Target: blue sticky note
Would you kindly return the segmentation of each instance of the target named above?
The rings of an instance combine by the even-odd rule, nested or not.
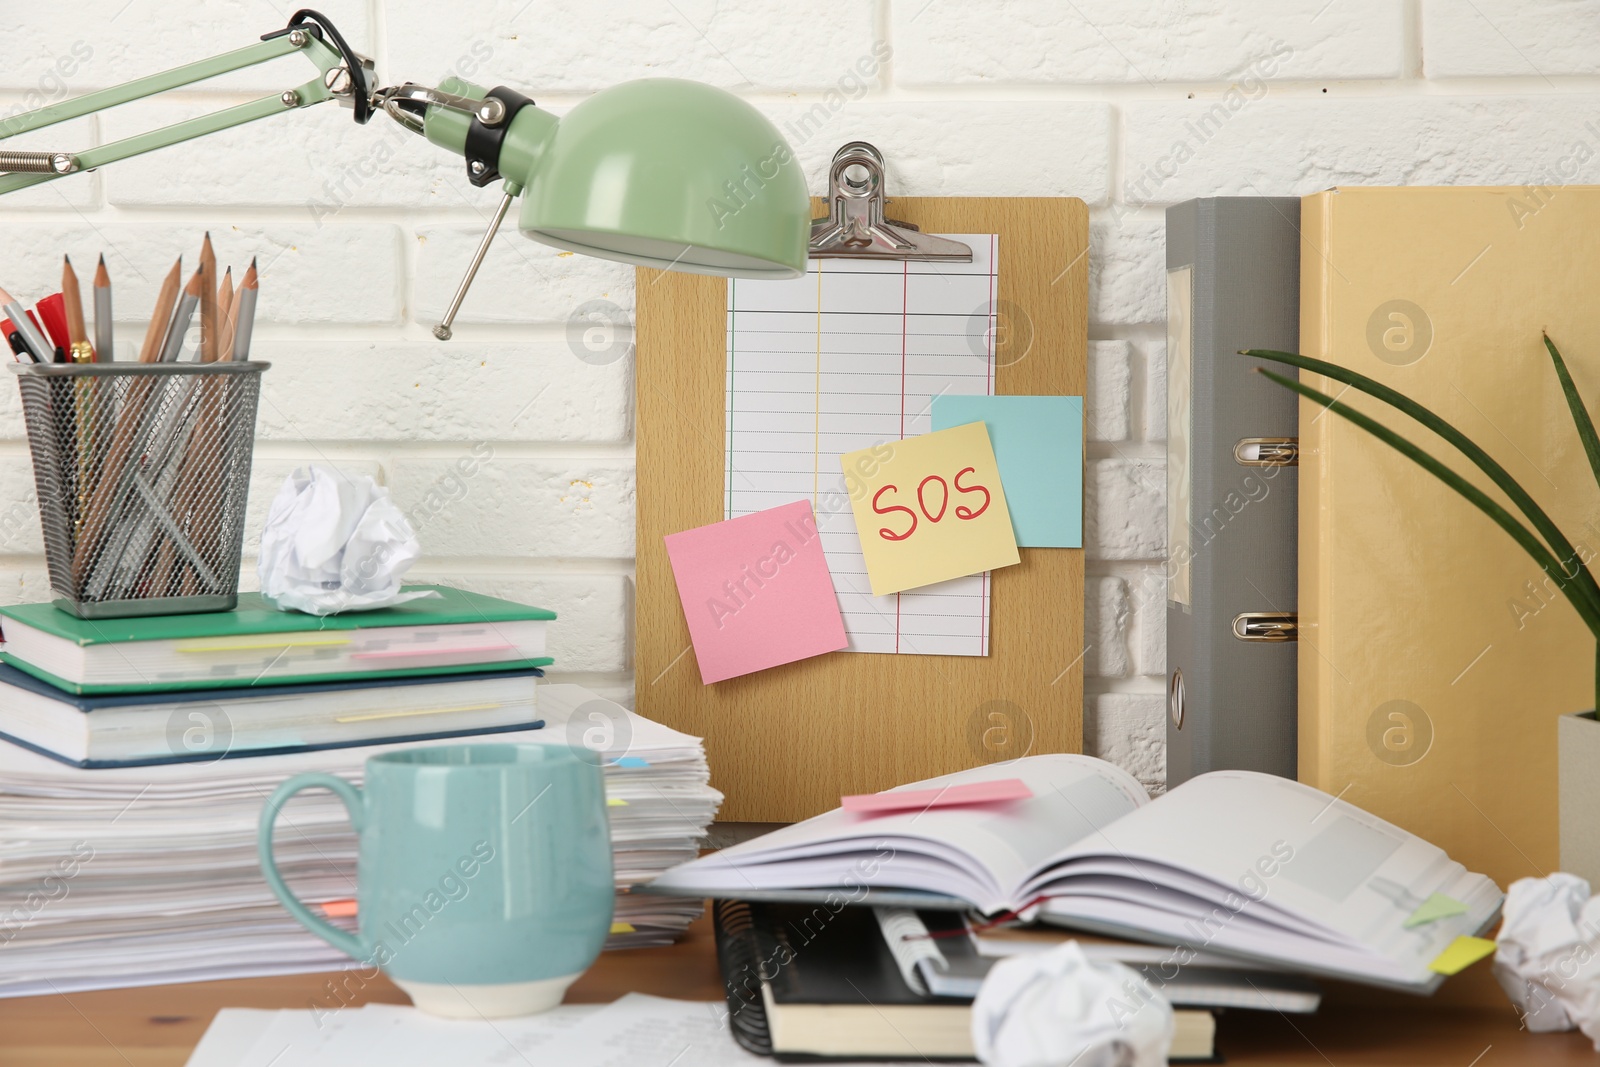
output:
[[[1082,547],[1083,445],[1083,397],[1073,396],[989,396],[941,395],[934,398],[931,412],[934,431],[977,421],[986,423],[999,470],[1017,544],[1022,547]]]
[[[614,761],[613,766],[631,768],[643,768],[651,766],[647,760],[639,757],[627,756],[618,758]]]

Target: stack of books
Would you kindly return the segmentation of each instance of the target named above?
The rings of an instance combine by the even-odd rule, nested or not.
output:
[[[1127,963],[1179,1011],[1173,1059],[1212,1057],[1217,1009],[1312,1012],[1320,999],[1312,978],[1326,977],[1423,994],[1494,947],[1479,935],[1497,919],[1503,896],[1493,882],[1450,859],[1442,850],[1335,797],[1287,779],[1241,770],[1199,775],[1153,801],[1125,771],[1089,756],[1035,755],[848,800],[841,808],[692,861],[653,882],[654,892],[716,897],[718,946],[735,1038],[748,1050],[783,1057],[931,1058],[972,1056],[970,1006],[991,966],[1004,957],[1043,950],[1072,937],[1092,956]],[[1020,933],[998,929],[1021,918],[1058,928]]]
[[[0,996],[333,969],[358,965],[303,929],[283,909],[265,883],[256,860],[257,826],[263,802],[280,782],[304,770],[334,773],[359,783],[367,756],[394,746],[500,741],[582,746],[606,773],[619,891],[617,921],[608,947],[670,942],[700,913],[700,903],[631,895],[629,888],[694,855],[722,798],[711,787],[700,740],[665,729],[573,685],[534,686],[544,664],[548,611],[442,587],[437,596],[378,611],[322,618],[277,611],[249,594],[229,613],[85,622],[43,604],[0,609],[0,934]],[[338,924],[356,926],[356,840],[339,800],[314,790],[292,800],[279,820],[274,852],[293,891]]]

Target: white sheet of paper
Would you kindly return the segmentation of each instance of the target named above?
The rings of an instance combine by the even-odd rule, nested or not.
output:
[[[589,1019],[601,1009],[592,1005],[563,1005],[540,1015],[510,1019],[449,1020],[428,1015],[411,1006],[377,1004],[339,1009],[331,999],[321,1011],[293,1010],[255,1014],[269,1017],[265,1025],[254,1019],[222,1021],[229,1059],[191,1060],[189,1067],[393,1067],[443,1064],[464,1067],[527,1063],[531,1054]],[[235,1036],[251,1024],[259,1028],[253,1042],[241,1056]],[[209,1029],[202,1045],[213,1042]]]
[[[589,1018],[587,1025],[570,1031],[541,1050],[545,1062],[566,1067],[669,1067],[743,1067],[750,1064],[766,1064],[770,1062],[737,1046],[726,1024],[726,1003],[684,1001],[630,993]]]
[[[518,1018],[455,1020],[426,1015],[411,1006],[370,1005],[356,1012],[341,1012],[326,1024],[327,1035],[316,1050],[316,1057],[305,1060],[303,1067],[387,1067],[406,1064],[450,1064],[454,1067],[471,1067],[553,1061],[546,1059],[544,1049],[596,1015],[600,1008],[586,1005],[563,1005],[542,1014]]]
[[[582,1067],[745,1067],[772,1063],[737,1046],[726,1025],[726,1005],[630,994],[609,1005],[563,1005],[540,1015],[508,1019],[448,1020],[430,1016],[408,1006],[376,1004],[331,1011],[285,1010],[274,1013],[230,1008],[219,1013],[187,1067],[345,1067],[519,1067],[530,1064]],[[837,1067],[864,1067],[841,1062]]]
[[[243,1062],[251,1047],[267,1029],[279,1013],[271,1010],[240,1008],[226,1008],[219,1011],[186,1062],[186,1067],[236,1067]]]
[[[356,1015],[361,1009],[351,1008],[332,1016],[324,1015],[308,1010],[283,1010],[276,1012],[242,1057],[228,1062],[235,1067],[294,1067],[314,1061],[315,1051],[322,1042],[329,1018],[337,1018],[339,1014]]]
[[[971,264],[832,259],[811,261],[804,277],[786,281],[730,280],[728,292],[725,495],[725,516],[731,518],[801,499],[811,498],[849,640],[848,651],[952,655],[988,655],[990,603],[987,573],[883,597],[872,597],[839,456],[931,431],[931,398],[941,394],[990,395],[994,392],[994,349],[998,251],[996,234],[953,234],[974,249]]]

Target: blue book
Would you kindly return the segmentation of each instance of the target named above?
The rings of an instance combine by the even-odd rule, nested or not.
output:
[[[212,762],[227,758],[518,732],[543,728],[534,703],[537,668],[401,678],[384,677],[341,682],[84,696],[68,693],[11,666],[0,664],[0,738],[67,764],[94,769],[185,762]]]

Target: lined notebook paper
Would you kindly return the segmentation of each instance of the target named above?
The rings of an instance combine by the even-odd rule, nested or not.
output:
[[[805,277],[786,281],[730,280],[728,292],[725,517],[732,518],[800,499],[811,499],[852,651],[952,655],[988,655],[990,609],[987,573],[883,597],[872,597],[840,461],[842,454],[932,431],[931,402],[937,394],[993,394],[997,235],[953,234],[973,248],[973,262],[956,264],[832,259],[810,261]]]

